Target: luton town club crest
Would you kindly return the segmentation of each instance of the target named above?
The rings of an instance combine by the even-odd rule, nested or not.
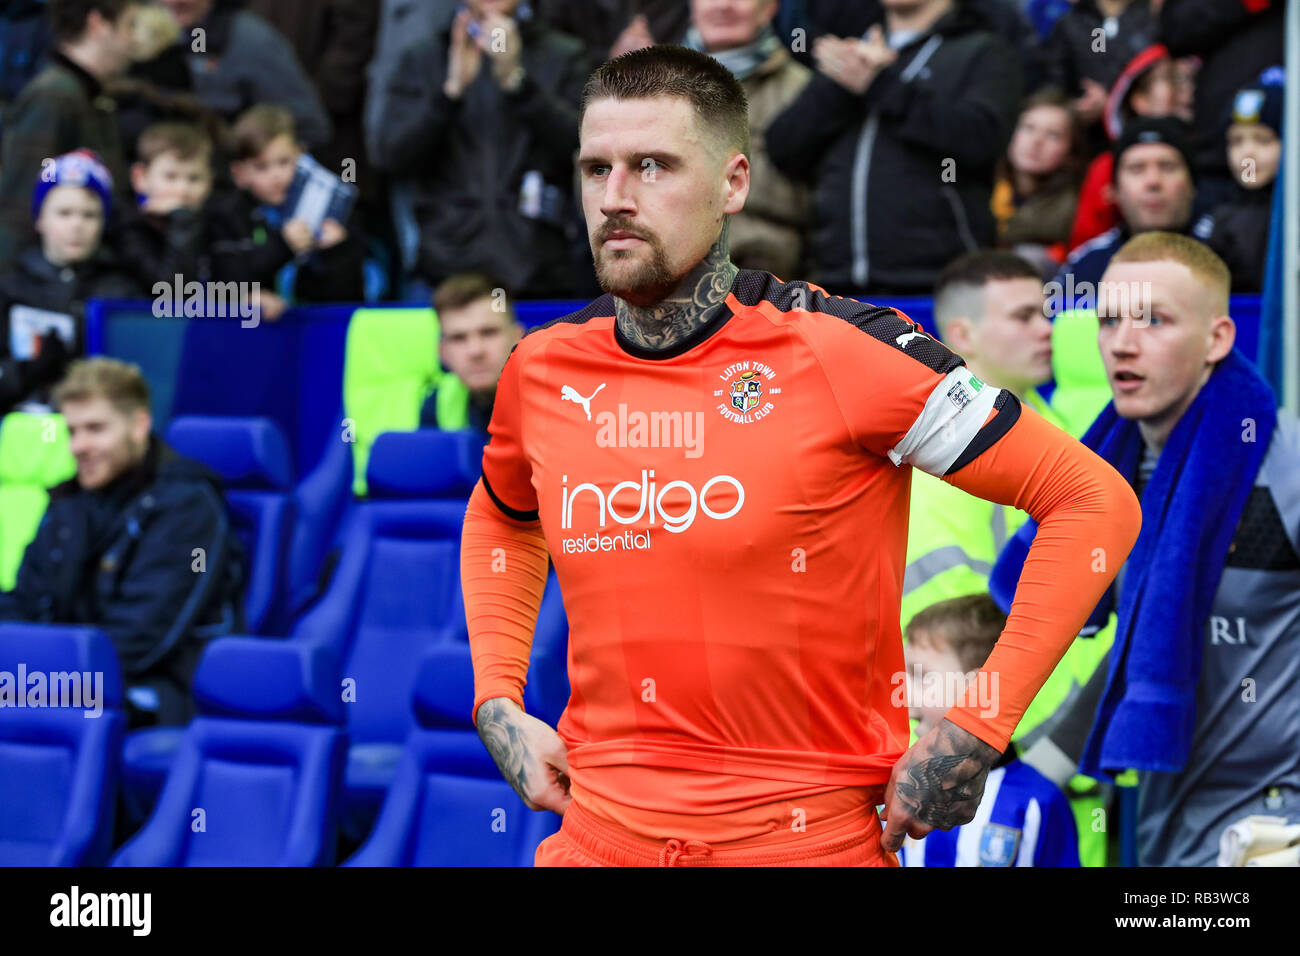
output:
[[[712,392],[719,401],[717,408],[722,416],[733,422],[746,424],[760,420],[773,410],[773,398],[781,393],[781,388],[774,384],[776,371],[760,361],[735,361],[719,374],[721,386]]]
[[[758,405],[762,394],[763,384],[757,372],[753,371],[747,371],[731,383],[731,406],[742,414],[749,411]]]

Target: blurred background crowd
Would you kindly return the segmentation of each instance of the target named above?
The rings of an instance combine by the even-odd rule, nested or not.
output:
[[[261,281],[268,318],[294,302],[421,300],[450,275],[481,270],[520,298],[584,298],[598,294],[575,183],[579,99],[587,73],[606,58],[654,43],[681,43],[709,52],[734,72],[748,93],[753,144],[751,198],[732,224],[732,256],[737,265],[815,281],[838,295],[930,294],[941,268],[962,253],[995,246],[1015,250],[1048,276],[1090,251],[1115,248],[1131,233],[1155,228],[1194,234],[1232,267],[1235,292],[1259,291],[1281,132],[1282,4],[1258,0],[541,0],[8,0],[0,14],[0,271],[4,297],[74,314],[86,297],[143,294],[172,278]],[[311,232],[277,214],[303,152],[359,190],[347,220]],[[55,161],[79,149],[95,154],[94,193],[45,209],[61,174],[84,180],[81,160]]]

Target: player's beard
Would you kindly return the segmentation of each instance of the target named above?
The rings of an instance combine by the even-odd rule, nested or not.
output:
[[[617,231],[632,231],[612,221],[607,221],[598,234],[594,260],[598,282],[603,290],[634,305],[645,306],[660,302],[676,289],[681,277],[674,275],[662,246],[654,236],[635,231],[649,249],[650,255],[647,260],[639,247],[629,250],[605,250],[604,241],[608,234]]]

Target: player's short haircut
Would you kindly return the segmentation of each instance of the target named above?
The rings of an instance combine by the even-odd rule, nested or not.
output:
[[[604,63],[591,74],[582,93],[581,116],[591,103],[600,99],[633,100],[668,96],[686,98],[693,106],[702,125],[729,148],[749,156],[750,142],[747,99],[744,90],[729,70],[707,54],[677,45],[655,45],[626,53]]]
[[[213,151],[213,143],[209,134],[203,127],[196,124],[180,122],[162,122],[148,126],[140,136],[137,147],[137,159],[146,166],[161,156],[172,152],[182,161],[197,160],[209,162]]]
[[[129,7],[142,5],[148,0],[48,0],[47,14],[55,43],[73,43],[84,35],[89,14],[96,11],[109,22],[116,23],[119,18]]]
[[[992,281],[1027,278],[1041,283],[1042,278],[1039,271],[1023,258],[1010,252],[990,250],[980,250],[964,254],[950,262],[940,273],[937,278],[933,294],[933,306],[935,322],[942,332],[948,322],[960,315],[979,321],[983,314],[983,289]]]
[[[1171,261],[1183,264],[1204,287],[1211,297],[1205,302],[1212,316],[1227,315],[1231,282],[1230,270],[1224,261],[1208,246],[1190,237],[1176,233],[1156,230],[1141,233],[1125,242],[1110,260],[1110,264]]]
[[[239,115],[229,132],[230,151],[235,160],[248,160],[258,157],[277,137],[286,136],[296,142],[296,133],[293,117],[289,110],[277,104],[263,103],[251,107]]]
[[[462,308],[483,299],[497,299],[499,289],[506,306],[505,313],[511,321],[517,321],[511,299],[502,284],[489,275],[479,272],[467,272],[451,276],[442,282],[434,292],[432,303],[435,310],[438,314]]]
[[[137,409],[150,410],[150,397],[148,385],[138,366],[107,357],[97,357],[75,361],[71,364],[64,378],[55,388],[52,396],[56,408],[65,404],[105,398],[122,414],[131,414]]]
[[[963,671],[967,673],[981,668],[990,655],[1006,624],[1006,617],[988,593],[980,593],[946,600],[933,604],[913,616],[907,625],[907,639],[910,644],[940,650],[950,650],[957,658]]]

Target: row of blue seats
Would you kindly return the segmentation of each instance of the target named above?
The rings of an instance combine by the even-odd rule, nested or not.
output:
[[[91,701],[88,685],[79,706],[31,706],[0,711],[0,865],[95,865],[108,860],[115,866],[236,865],[327,865],[334,864],[349,749],[342,704],[327,675],[331,668],[312,648],[285,643],[269,661],[247,642],[213,642],[194,679],[201,712],[186,729],[158,804],[144,827],[110,857],[123,727],[123,686],[110,639],[95,629],[7,624],[0,627],[0,672],[102,674]],[[558,815],[529,810],[504,780],[466,720],[473,693],[472,667],[466,646],[445,645],[425,652],[413,683],[413,718],[373,830],[347,866],[530,865],[538,843],[559,827]]]
[[[468,719],[473,684],[459,583],[459,536],[468,492],[477,475],[480,446],[472,434],[424,431],[381,435],[374,445],[367,472],[371,496],[354,506],[338,539],[342,556],[325,595],[294,623],[287,638],[229,637],[215,640],[206,651],[196,679],[195,698],[203,717],[188,728],[157,728],[129,734],[120,752],[122,790],[126,807],[137,822],[153,812],[144,832],[171,831],[169,794],[173,777],[193,771],[193,736],[216,719],[305,725],[304,735],[345,742],[338,785],[338,823],[354,842],[367,834],[411,744],[419,713],[443,712],[439,729],[457,736],[455,765],[477,766],[485,755]],[[167,435],[179,449],[213,465],[228,480],[230,508],[252,561],[248,593],[251,620],[276,595],[292,513],[292,490],[284,480],[283,445],[270,421],[190,418],[174,421]],[[529,711],[553,723],[567,702],[567,622],[553,576],[543,597],[525,701]],[[0,811],[23,794],[47,806],[61,787],[27,768],[16,771],[17,789],[0,800]],[[431,673],[423,698],[416,679],[425,655],[432,653],[439,667],[461,671],[457,683]],[[23,768],[22,755],[0,749],[0,774],[7,774],[6,758]],[[0,742],[15,712],[0,711]],[[259,862],[239,852],[229,862]],[[240,769],[229,783],[249,775]]]

